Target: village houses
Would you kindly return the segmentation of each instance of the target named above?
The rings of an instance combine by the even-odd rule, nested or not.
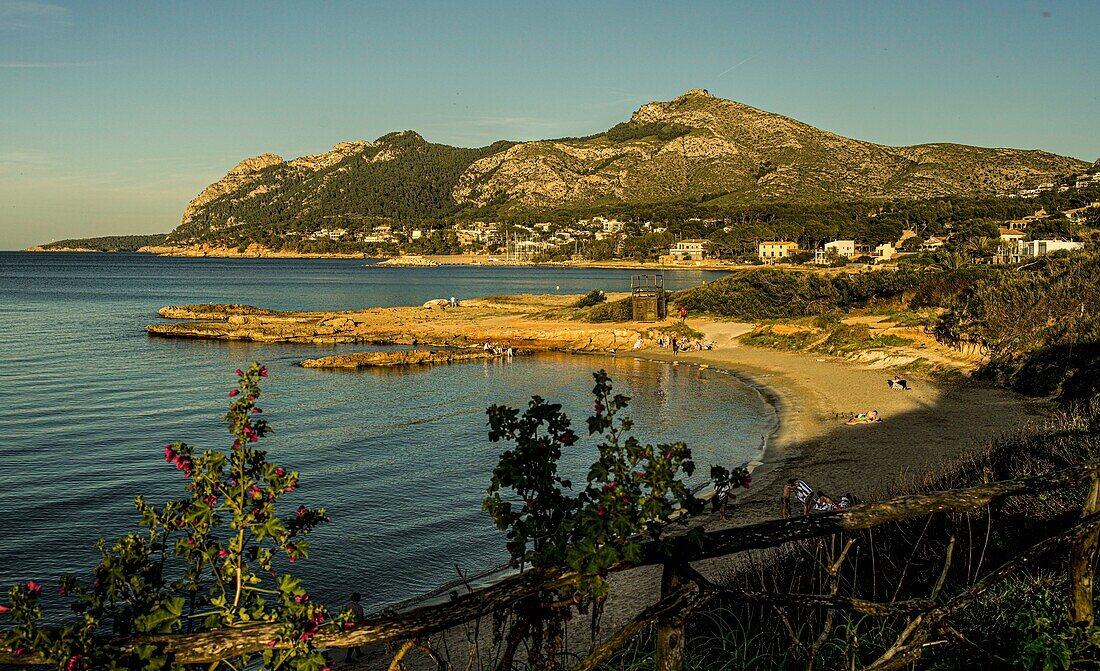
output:
[[[798,243],[789,241],[766,241],[760,243],[758,247],[758,255],[760,259],[766,262],[774,262],[780,259],[786,258],[798,252]]]

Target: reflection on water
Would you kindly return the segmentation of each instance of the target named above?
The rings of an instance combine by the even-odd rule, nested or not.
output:
[[[710,463],[738,464],[754,455],[773,417],[754,390],[717,371],[654,364],[629,358],[548,354],[410,370],[338,372],[301,369],[297,360],[370,347],[279,345],[147,338],[142,329],[161,305],[200,302],[244,302],[276,308],[327,308],[414,303],[453,293],[476,295],[536,290],[550,282],[574,293],[594,287],[619,291],[630,271],[569,272],[551,269],[363,269],[360,262],[197,260],[124,255],[0,255],[0,374],[0,531],[0,586],[30,578],[46,580],[93,564],[93,540],[134,528],[136,521],[130,502],[138,493],[157,501],[181,494],[178,472],[164,462],[160,446],[180,438],[202,449],[227,447],[229,439],[222,420],[235,367],[262,359],[271,372],[261,404],[276,433],[266,444],[274,460],[303,472],[303,487],[287,504],[325,505],[335,521],[313,535],[311,557],[298,568],[320,598],[337,603],[358,588],[371,608],[426,590],[453,577],[455,563],[470,572],[500,562],[504,543],[479,506],[501,446],[487,441],[485,409],[491,402],[522,407],[533,393],[563,404],[578,429],[591,411],[591,371],[604,366],[631,401],[637,434],[651,441],[685,440],[692,446],[702,474]],[[563,470],[581,480],[595,453],[592,441],[583,441],[563,458]],[[687,283],[710,279],[707,273],[673,280]]]

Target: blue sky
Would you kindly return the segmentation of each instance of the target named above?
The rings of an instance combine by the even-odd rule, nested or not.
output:
[[[65,237],[167,231],[174,226],[188,201],[242,158],[270,151],[289,157],[328,150],[335,143],[411,128],[433,141],[474,147],[502,138],[520,140],[593,133],[626,119],[641,103],[671,99],[693,86],[858,139],[896,145],[935,141],[1043,149],[1092,161],[1100,156],[1100,2],[571,2],[254,2],[67,2],[63,0],[0,0],[0,250]]]

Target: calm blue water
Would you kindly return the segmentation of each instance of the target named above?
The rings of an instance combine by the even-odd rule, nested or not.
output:
[[[577,293],[593,289],[628,290],[630,270],[454,267],[428,268],[366,268],[356,260],[270,260],[174,259],[132,254],[0,254],[0,588],[30,578],[51,583],[60,574],[90,569],[96,558],[93,542],[137,527],[131,501],[138,493],[159,502],[182,494],[182,477],[163,460],[162,445],[179,439],[203,448],[228,447],[222,419],[235,368],[260,359],[271,369],[262,405],[276,435],[264,443],[275,461],[303,472],[303,488],[285,503],[327,506],[334,521],[312,536],[312,557],[297,568],[319,598],[337,604],[352,590],[363,591],[368,610],[418,594],[455,577],[455,563],[470,573],[504,560],[503,539],[479,508],[501,445],[487,442],[484,410],[491,402],[522,406],[533,393],[564,403],[579,428],[590,409],[591,371],[605,366],[619,387],[631,393],[638,434],[649,440],[686,440],[704,471],[710,463],[738,464],[754,456],[774,417],[755,391],[724,374],[611,357],[551,355],[519,358],[510,363],[465,364],[408,372],[339,373],[305,370],[294,363],[326,352],[363,350],[362,346],[320,347],[147,338],[144,328],[163,304],[238,302],[279,309],[335,309],[413,304],[444,296],[471,297],[503,293]],[[668,285],[679,289],[718,277],[716,273],[683,271],[665,274]],[[572,453],[565,467],[580,480],[595,450],[585,445]]]

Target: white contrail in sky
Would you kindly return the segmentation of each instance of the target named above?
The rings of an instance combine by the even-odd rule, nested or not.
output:
[[[728,68],[718,75],[717,74],[716,79],[724,76],[733,70],[742,65],[753,58],[755,55],[750,55],[732,66]]]
[[[0,69],[40,69],[85,67],[97,64],[92,62],[57,62],[55,63],[0,63]]]

